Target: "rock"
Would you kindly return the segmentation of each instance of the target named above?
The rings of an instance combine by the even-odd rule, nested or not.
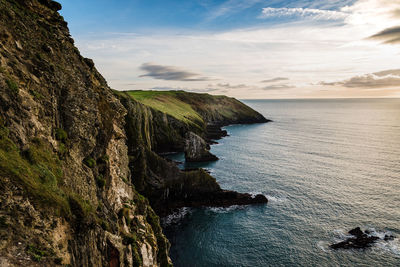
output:
[[[208,143],[214,144],[213,143],[213,141],[216,140],[220,139],[224,137],[228,136],[228,134],[226,130],[222,130],[220,125],[216,123],[208,123],[206,127],[206,135]]]
[[[94,63],[92,59],[88,58],[84,58],[84,62],[87,64],[90,69],[93,69],[95,64]]]
[[[61,4],[55,1],[49,0],[39,0],[39,2],[46,6],[55,11],[58,11],[62,9],[62,8]]]
[[[384,241],[390,241],[394,240],[395,236],[390,234],[386,234],[384,238]]]
[[[216,156],[209,152],[209,145],[199,136],[192,132],[188,132],[186,136],[186,139],[184,148],[186,161],[191,162],[196,162],[215,161],[219,159]]]
[[[349,231],[349,235],[350,234],[354,236],[349,238],[344,241],[334,244],[330,245],[330,248],[335,249],[362,249],[367,248],[369,247],[379,239],[379,237],[373,236],[371,236],[361,230],[359,226]]]
[[[15,41],[16,48],[19,50],[23,50],[23,48],[20,42],[19,41]]]
[[[360,228],[361,227],[357,227],[353,229],[348,232],[350,234],[357,237],[361,237],[365,234],[364,233]],[[368,232],[369,234],[369,231]]]

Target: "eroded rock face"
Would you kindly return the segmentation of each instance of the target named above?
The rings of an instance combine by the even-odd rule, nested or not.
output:
[[[219,159],[208,150],[210,150],[210,146],[199,136],[192,132],[188,132],[186,135],[185,145],[184,147],[185,157],[186,161],[191,162],[198,162],[215,161]]]
[[[169,244],[163,234],[157,217],[146,199],[139,195],[132,187],[125,127],[126,109],[114,95],[104,79],[96,70],[92,61],[81,56],[70,35],[66,23],[57,12],[62,5],[50,0],[0,0],[0,200],[0,263],[12,266],[55,266],[60,265],[83,266],[140,266],[145,262],[150,266],[167,266],[171,264],[168,254]],[[141,249],[145,243],[147,250]]]

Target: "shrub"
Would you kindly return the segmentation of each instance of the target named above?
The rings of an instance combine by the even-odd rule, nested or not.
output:
[[[101,175],[100,175],[96,177],[96,182],[99,187],[102,188],[104,187],[106,183],[106,179]]]
[[[88,157],[84,159],[84,164],[90,168],[94,168],[96,166],[96,162],[92,157]]]
[[[17,84],[14,80],[10,79],[7,79],[6,82],[7,85],[9,90],[13,93],[18,93],[19,91],[18,85]]]
[[[57,130],[56,128],[56,133],[55,135],[57,140],[61,141],[61,142],[65,143],[68,137],[68,136],[65,130],[64,130],[60,128],[58,128]]]
[[[109,156],[106,154],[104,154],[99,160],[100,163],[107,163],[109,160]]]
[[[44,96],[40,93],[34,90],[30,90],[29,93],[37,100],[45,99],[44,98]]]
[[[27,248],[27,253],[31,256],[32,260],[36,261],[37,262],[41,261],[42,257],[47,256],[47,252],[41,249],[40,249],[33,245],[28,245]]]
[[[134,244],[135,243],[137,239],[136,235],[132,234],[127,234],[123,236],[123,243],[126,245]]]

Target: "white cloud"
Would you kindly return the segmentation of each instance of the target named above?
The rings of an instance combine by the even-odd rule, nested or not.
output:
[[[197,90],[220,89],[211,92],[222,93],[241,98],[292,97],[310,96],[322,87],[313,84],[319,81],[342,81],[349,77],[363,76],[364,73],[376,73],[383,69],[397,69],[400,58],[398,47],[382,45],[380,41],[371,41],[368,37],[388,28],[398,25],[400,16],[395,16],[394,12],[400,1],[372,0],[361,0],[352,5],[344,8],[336,12],[347,14],[345,18],[338,23],[327,24],[313,19],[268,27],[261,27],[232,30],[218,33],[193,31],[185,32],[174,30],[141,34],[106,34],[102,36],[81,36],[75,39],[84,56],[93,58],[97,66],[113,88],[121,90],[134,89],[150,89],[154,87],[179,88],[193,88]],[[202,73],[198,76],[185,77],[194,80],[189,82],[182,80],[163,80],[161,85],[159,80],[139,78],[143,73],[140,68],[144,62],[155,62],[162,66],[180,66],[179,71],[192,74]],[[287,87],[295,85],[297,88],[263,90],[259,83],[267,77],[285,77],[291,80]],[[202,75],[223,81],[219,86],[209,87],[210,81],[202,81]],[[326,87],[332,92],[342,94],[341,90],[335,91],[335,86],[344,86],[337,84]],[[318,12],[311,12],[303,8],[309,16],[315,17]],[[372,23],[376,17],[376,25]],[[185,70],[194,70],[194,73]]]
[[[378,88],[395,88],[400,89],[400,69],[395,70],[390,70],[382,71],[374,73],[362,75],[358,75],[350,78],[346,80],[334,82],[322,82],[319,84],[323,85],[338,86],[343,86],[349,88],[365,88],[369,89]]]
[[[261,18],[279,17],[288,16],[298,16],[306,18],[310,18],[316,20],[337,20],[346,18],[350,14],[338,11],[326,10],[307,8],[278,8],[266,7],[268,8],[263,8]]]

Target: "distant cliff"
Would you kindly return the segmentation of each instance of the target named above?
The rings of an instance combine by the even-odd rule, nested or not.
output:
[[[269,122],[262,115],[235,99],[224,96],[213,96],[206,94],[198,94],[179,91],[132,91],[130,92],[115,92],[127,110],[125,129],[128,137],[128,151],[130,162],[130,168],[134,178],[133,183],[138,191],[149,199],[152,206],[159,215],[165,215],[177,208],[187,206],[223,206],[258,203],[264,203],[268,200],[261,196],[254,198],[248,194],[241,194],[230,191],[222,190],[214,178],[203,170],[182,171],[173,163],[159,156],[158,152],[184,151],[184,146],[189,132],[194,132],[207,140],[209,125],[225,125],[231,123],[244,123]]]
[[[164,151],[183,151],[187,133],[192,132],[207,140],[223,134],[217,127],[231,123],[246,123],[267,121],[263,117],[238,101],[230,98],[177,92],[164,94],[173,94],[174,101],[163,106],[158,103],[157,97],[152,104],[145,101],[147,93],[143,93],[141,98],[131,93],[119,93],[111,90],[102,76],[98,73],[92,60],[82,57],[69,33],[66,23],[57,11],[61,9],[61,5],[51,0],[0,0],[0,230],[0,266],[170,266],[169,243],[162,232],[158,215],[165,215],[176,207],[211,205],[224,206],[235,204],[263,203],[267,200],[261,196],[254,198],[246,194],[222,190],[213,178],[203,170],[181,171],[172,163],[156,154]]]

